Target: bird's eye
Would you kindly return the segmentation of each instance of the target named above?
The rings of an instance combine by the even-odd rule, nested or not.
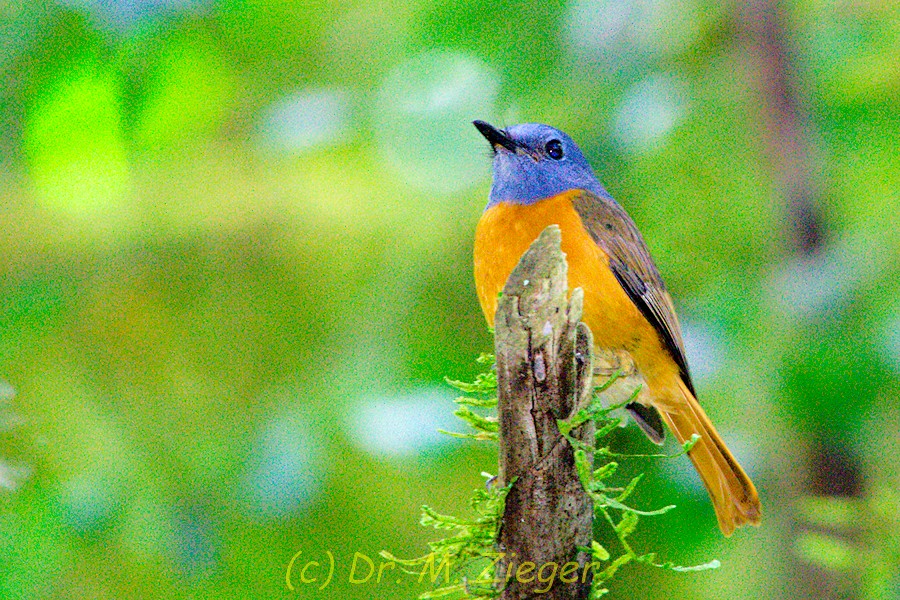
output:
[[[561,142],[559,140],[553,139],[546,143],[545,148],[546,154],[551,158],[555,160],[560,160],[563,156],[563,150]]]

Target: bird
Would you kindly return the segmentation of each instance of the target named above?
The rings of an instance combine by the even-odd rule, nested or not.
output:
[[[633,220],[600,183],[579,147],[567,134],[546,124],[524,123],[500,129],[478,119],[472,123],[491,145],[493,177],[488,202],[477,224],[474,245],[474,275],[479,301],[489,326],[493,328],[499,293],[524,252],[546,227],[557,224],[561,233],[561,247],[567,258],[569,289],[583,289],[583,321],[592,331],[596,353],[630,370],[631,381],[641,383],[640,393],[625,408],[649,439],[660,445],[665,437],[663,421],[681,445],[700,435],[688,454],[709,494],[721,532],[728,538],[738,526],[760,524],[761,506],[757,490],[698,403],[688,367],[680,325],[670,295]]]

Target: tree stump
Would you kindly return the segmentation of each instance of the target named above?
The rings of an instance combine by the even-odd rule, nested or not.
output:
[[[589,401],[592,388],[592,338],[589,329],[581,322],[583,294],[578,288],[568,298],[567,267],[561,248],[561,232],[556,225],[546,228],[521,259],[505,285],[495,318],[495,348],[498,383],[498,411],[500,435],[500,485],[514,482],[507,496],[499,534],[499,549],[503,554],[497,573],[503,600],[515,600],[539,597],[547,600],[588,598],[591,582],[589,555],[576,547],[589,547],[592,540],[593,505],[576,472],[573,447],[559,432],[556,419],[565,419]],[[588,441],[595,434],[592,421],[571,432],[573,437]]]

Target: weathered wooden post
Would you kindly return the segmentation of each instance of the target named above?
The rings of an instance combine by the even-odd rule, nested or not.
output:
[[[579,288],[568,297],[566,264],[558,226],[546,228],[521,259],[505,285],[495,318],[495,348],[498,383],[498,412],[500,432],[500,484],[515,481],[507,497],[499,535],[499,550],[504,553],[496,576],[504,588],[501,600],[516,600],[539,597],[549,600],[587,598],[590,590],[589,555],[576,549],[591,545],[593,506],[577,475],[572,445],[558,432],[557,419],[565,419],[589,400],[592,388],[592,338],[589,330],[581,321],[583,296]],[[587,441],[593,434],[593,425],[590,421],[574,431],[574,436]]]

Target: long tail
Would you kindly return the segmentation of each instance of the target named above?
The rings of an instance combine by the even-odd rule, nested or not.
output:
[[[722,532],[726,537],[731,535],[735,528],[746,524],[759,525],[761,516],[761,505],[754,485],[732,455],[709,419],[692,394],[683,383],[678,381],[684,398],[684,402],[667,403],[666,408],[660,407],[662,416],[669,428],[680,443],[686,442],[695,434],[700,434],[700,439],[688,453],[710,496]]]

